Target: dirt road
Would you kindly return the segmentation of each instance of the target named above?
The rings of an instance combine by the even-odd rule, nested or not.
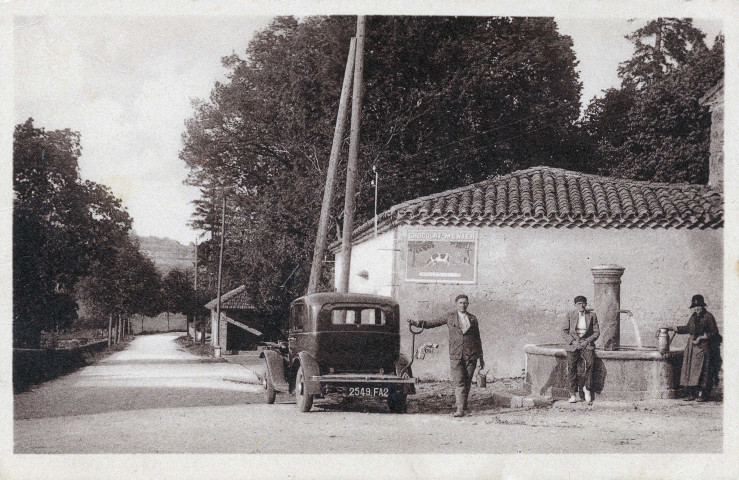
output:
[[[254,373],[241,365],[200,358],[179,349],[175,342],[176,334],[138,336],[127,350],[114,354],[102,362],[15,396],[14,444],[16,453],[447,453],[675,453],[679,452],[718,453],[722,451],[722,404],[669,401],[632,403],[558,404],[551,408],[519,409],[485,407],[486,389],[473,393],[473,415],[458,420],[450,416],[451,399],[443,389],[422,385],[418,396],[409,398],[409,415],[391,415],[382,404],[365,403],[349,405],[320,403],[309,414],[297,412],[292,398],[278,396],[277,405],[261,404],[261,388]]]

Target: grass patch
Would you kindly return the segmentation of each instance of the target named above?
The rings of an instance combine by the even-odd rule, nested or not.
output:
[[[196,342],[184,335],[179,337],[174,341],[184,350],[191,354],[209,359],[215,362],[225,362],[223,358],[217,359],[213,357],[213,348],[208,341],[204,344]]]

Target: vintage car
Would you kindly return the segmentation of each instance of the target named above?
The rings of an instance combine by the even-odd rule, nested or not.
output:
[[[400,323],[398,302],[389,297],[363,294],[317,293],[301,297],[291,302],[289,316],[282,326],[286,340],[259,354],[265,359],[266,371],[263,381],[266,403],[274,403],[278,392],[295,393],[299,411],[308,412],[312,408],[314,397],[379,397],[385,399],[391,412],[405,413],[407,394],[414,394],[416,379],[412,378],[409,359],[400,354]]]

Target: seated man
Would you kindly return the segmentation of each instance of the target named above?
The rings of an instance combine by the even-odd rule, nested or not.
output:
[[[592,371],[595,347],[594,343],[600,334],[597,318],[594,312],[586,310],[587,302],[585,296],[576,296],[574,300],[576,309],[568,313],[562,328],[562,334],[566,342],[565,347],[567,354],[568,377],[571,396],[569,402],[574,403],[579,401],[578,390],[577,363],[582,358],[585,363],[585,375],[583,389],[586,402],[592,403]]]

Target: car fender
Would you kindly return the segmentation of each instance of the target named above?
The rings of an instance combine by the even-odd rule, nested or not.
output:
[[[412,362],[404,354],[400,354],[398,359],[395,364],[396,371],[396,375],[400,376],[402,372],[404,377],[407,376],[412,378],[413,376],[412,370],[410,366]],[[411,384],[403,387],[403,392],[407,394],[416,394],[415,385]]]
[[[395,363],[395,370],[398,375],[411,363],[409,359],[404,354],[400,354],[398,358]],[[407,373],[412,378],[411,370],[410,372],[410,368]]]
[[[321,394],[320,382],[310,380],[311,376],[320,376],[320,371],[318,363],[314,357],[308,353],[303,351],[298,353],[298,357],[300,362],[300,367],[302,367],[305,379],[305,385],[306,393],[317,395]]]
[[[266,368],[265,374],[269,377],[276,391],[286,392],[290,389],[285,374],[284,361],[282,356],[277,352],[269,350],[265,350],[260,353],[260,358],[265,358]]]

